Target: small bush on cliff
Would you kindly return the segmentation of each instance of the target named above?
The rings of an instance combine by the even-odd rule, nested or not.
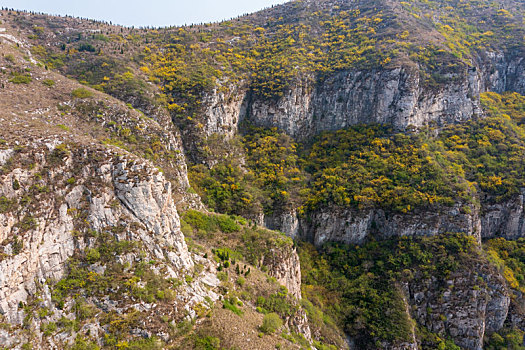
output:
[[[207,336],[203,337],[198,337],[195,341],[195,349],[198,350],[217,350],[221,349],[220,344],[221,343],[219,338],[214,337],[210,336]]]
[[[269,313],[264,316],[262,326],[261,324],[260,330],[266,334],[270,334],[275,333],[278,329],[282,327],[283,323],[281,319],[278,314],[274,313]]]
[[[277,293],[271,294],[267,299],[261,296],[257,298],[256,306],[260,308],[265,313],[276,313],[282,318],[289,317],[293,315],[297,312],[298,308],[297,304],[293,302],[291,298],[288,294],[287,288],[282,285],[280,289]]]
[[[223,308],[227,309],[231,311],[237,315],[243,315],[243,311],[237,307],[237,300],[235,297],[231,297],[231,298],[223,300]]]
[[[525,350],[525,347],[523,343],[524,332],[516,328],[512,329],[501,329],[498,333],[494,333],[487,339],[485,341],[484,349],[489,350],[501,350],[505,349],[520,350]]]
[[[46,79],[42,81],[42,85],[43,84],[48,87],[52,87],[56,84],[54,80],[50,79]]]
[[[71,350],[99,350],[100,348],[97,344],[89,340],[86,340],[79,336],[75,339],[75,342],[71,348]]]
[[[222,232],[227,233],[235,232],[240,230],[240,227],[232,217],[225,215],[220,215],[215,217],[217,223],[219,228]]]
[[[206,233],[212,233],[219,230],[225,233],[230,233],[239,231],[241,227],[234,218],[228,215],[224,215],[208,214],[193,210],[188,210],[190,211],[185,212],[183,216],[184,223],[189,225],[193,227]]]
[[[16,209],[16,204],[17,204],[16,200],[13,200],[8,198],[4,196],[0,196],[0,213],[5,213],[13,210]]]

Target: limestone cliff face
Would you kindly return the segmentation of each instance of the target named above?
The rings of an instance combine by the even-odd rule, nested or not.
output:
[[[81,230],[87,225],[95,231],[119,226],[126,227],[117,235],[120,240],[142,241],[153,256],[159,259],[168,259],[172,264],[172,268],[180,274],[194,266],[180,229],[179,218],[171,196],[171,185],[159,171],[147,164],[111,151],[86,148],[75,149],[72,153],[55,149],[56,143],[47,143],[48,148],[32,146],[26,150],[36,162],[30,167],[15,167],[1,177],[0,197],[13,205],[0,212],[0,240],[3,250],[0,266],[0,311],[11,323],[20,323],[23,317],[17,305],[36,293],[37,284],[44,284],[48,279],[59,280],[64,270],[64,265],[75,249],[84,249],[90,243],[74,238],[74,232]],[[15,153],[11,150],[3,150],[2,154]],[[28,203],[16,201],[23,197]]]
[[[332,131],[348,127],[352,125],[376,123],[392,125],[396,129],[404,130],[410,127],[419,127],[431,123],[442,125],[465,121],[482,115],[479,103],[479,93],[486,91],[513,91],[525,93],[525,61],[519,53],[486,52],[473,60],[469,66],[465,65],[454,70],[439,72],[441,82],[437,84],[430,84],[422,79],[417,65],[373,70],[352,70],[338,72],[320,81],[313,76],[304,76],[298,79],[284,92],[284,96],[276,100],[259,97],[250,91],[246,82],[230,87],[224,92],[219,88],[206,95],[203,102],[204,107],[205,134],[221,133],[231,137],[235,132],[240,121],[244,119],[255,125],[267,127],[277,127],[293,137],[300,139],[307,139],[323,131]]]
[[[467,349],[481,350],[483,345],[483,337],[492,333],[502,328],[509,312],[510,296],[504,278],[490,266],[479,264],[472,269],[461,268],[445,280],[440,280],[434,277],[424,280],[416,280],[406,285],[406,292],[413,311],[412,315],[419,324],[423,325],[433,332],[440,334],[450,334],[457,345]]]
[[[298,299],[301,299],[301,270],[299,257],[295,248],[291,245],[289,246],[281,247],[277,247],[271,250],[271,252],[263,257],[263,265],[268,266],[268,274],[274,278],[288,289],[289,293]]]
[[[276,102],[255,101],[249,110],[249,120],[257,125],[278,127],[294,137],[304,139],[324,131],[332,131],[348,127],[352,125],[376,123],[393,125],[396,129],[405,129],[410,126],[419,127],[434,121],[439,125],[467,120],[480,113],[479,103],[473,96],[479,96],[479,78],[473,69],[466,69],[461,73],[450,73],[447,78],[454,82],[434,91],[423,86],[418,70],[406,67],[392,69],[363,71],[345,71],[334,74],[325,80],[314,83],[302,82],[288,91],[283,98]]]
[[[387,212],[381,209],[358,210],[349,208],[337,208],[331,207],[323,208],[304,217],[298,217],[295,211],[284,213],[279,217],[287,218],[278,222],[282,225],[276,228],[289,235],[310,241],[318,246],[328,242],[339,242],[349,244],[361,244],[373,237],[383,239],[399,236],[415,236],[420,235],[431,236],[447,232],[463,232],[474,236],[480,242],[482,229],[478,211],[475,207],[464,207],[460,205],[455,206],[438,211],[417,211],[405,214]],[[285,224],[289,221],[299,221],[298,228]],[[291,227],[294,231],[287,231]]]
[[[203,130],[205,135],[209,136],[215,133],[226,135],[227,138],[231,138],[237,133],[239,124],[246,115],[246,89],[244,81],[236,85],[229,85],[227,89],[220,87],[216,87],[211,93],[206,95],[203,102],[205,109],[203,112],[205,122]]]
[[[484,91],[492,91],[500,93],[506,91],[514,91],[525,95],[525,64],[524,53],[518,50],[515,52],[510,53],[498,52],[488,52],[478,59],[485,61],[485,64],[480,64],[483,79],[482,81]]]
[[[427,211],[419,210],[407,214],[393,213],[380,209],[359,210],[350,208],[325,207],[309,214],[305,217],[298,217],[296,209],[277,213],[264,218],[266,227],[284,232],[290,237],[308,240],[318,246],[328,242],[338,242],[350,244],[362,244],[372,236],[382,239],[398,236],[413,236],[420,235],[431,236],[447,232],[461,232],[475,236],[477,241],[498,237],[512,240],[525,237],[524,193],[523,192],[501,203],[493,204],[487,199],[481,204],[481,208],[472,205],[468,206],[457,204],[453,207]]]
[[[135,140],[141,139],[144,143],[136,154],[153,147],[161,150],[170,156],[158,157],[156,161],[161,164],[167,179],[171,180],[174,198],[177,203],[196,209],[204,208],[198,196],[187,192],[190,186],[188,178],[186,158],[181,135],[178,129],[173,123],[169,114],[163,109],[146,103],[140,100],[137,102],[130,96],[127,100],[137,106],[142,112],[131,109],[119,101],[112,100],[87,102],[82,100],[75,100],[61,104],[66,108],[70,107],[83,112],[79,117],[83,119],[106,127],[118,135],[124,130],[133,135]],[[95,115],[91,110],[97,110]]]
[[[280,231],[284,233],[288,236],[294,239],[299,238],[299,234],[300,226],[298,215],[296,209],[289,209],[291,210],[277,211],[270,215],[264,215],[263,222],[265,227],[274,230]]]
[[[507,201],[500,204],[490,204],[483,207],[481,219],[481,234],[482,238],[486,238],[503,237],[507,239],[516,239],[521,237],[525,237],[525,229],[524,225],[525,221],[524,204],[524,194],[522,190],[522,193]]]

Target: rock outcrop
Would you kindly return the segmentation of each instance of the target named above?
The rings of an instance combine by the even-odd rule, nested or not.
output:
[[[298,254],[295,248],[291,244],[290,246],[278,247],[271,250],[271,252],[263,257],[263,265],[268,267],[268,274],[276,279],[281,284],[287,288],[289,293],[298,299],[301,299],[301,268]]]
[[[411,213],[396,213],[388,212],[382,209],[373,209],[359,210],[350,208],[328,207],[309,213],[304,217],[298,216],[296,210],[283,211],[264,218],[265,225],[269,228],[283,232],[293,238],[298,238],[306,240],[320,246],[328,242],[339,242],[349,244],[362,244],[372,237],[383,239],[399,236],[432,236],[448,232],[461,232],[475,236],[477,241],[498,237],[514,240],[525,236],[524,192],[505,201],[495,204],[489,199],[484,200],[479,207],[472,205],[464,206],[458,203],[452,207],[429,211],[418,209]]]
[[[123,227],[117,235],[117,239],[143,242],[154,258],[170,260],[173,270],[181,274],[194,266],[180,229],[179,218],[171,196],[171,185],[157,169],[130,156],[121,156],[113,151],[81,147],[70,151],[65,148],[55,148],[57,143],[48,143],[49,149],[32,145],[25,151],[18,151],[17,159],[25,161],[31,159],[35,162],[32,167],[17,167],[12,163],[13,169],[2,176],[0,195],[5,203],[12,203],[0,213],[0,238],[3,248],[3,254],[0,264],[0,311],[10,323],[21,323],[22,319],[18,305],[36,292],[37,284],[45,284],[46,279],[60,280],[67,261],[74,251],[86,247],[90,243],[75,238],[75,233],[88,228],[99,231],[112,227]]]
[[[264,226],[270,229],[280,231],[284,233],[288,236],[294,239],[298,238],[299,230],[299,220],[296,208],[291,210],[277,211],[270,215],[264,215],[264,221],[263,219]]]
[[[525,61],[520,53],[485,52],[468,65],[462,64],[457,69],[439,72],[441,83],[433,85],[424,81],[417,65],[377,70],[350,70],[337,72],[321,80],[312,75],[300,77],[284,92],[284,96],[277,99],[262,98],[253,93],[244,81],[227,89],[217,88],[205,95],[203,101],[204,111],[203,115],[205,136],[215,133],[226,134],[230,139],[235,133],[241,120],[245,120],[257,126],[277,127],[296,139],[307,139],[321,132],[338,130],[352,125],[376,123],[392,125],[396,129],[402,130],[412,127],[419,127],[431,123],[439,125],[462,122],[482,115],[478,97],[481,92],[488,91],[503,92],[508,90],[525,94]]]
[[[482,238],[487,239],[497,237],[503,237],[507,239],[516,239],[521,237],[525,237],[525,229],[524,225],[525,221],[524,204],[524,194],[522,190],[522,193],[500,204],[490,204],[483,206],[481,218],[481,234]]]
[[[490,266],[479,264],[472,269],[462,268],[457,271],[445,281],[432,277],[426,280],[416,280],[408,285],[409,302],[412,306],[412,314],[419,324],[424,326],[432,332],[443,335],[449,334],[453,339],[455,343],[463,348],[475,350],[481,350],[483,346],[483,338],[502,328],[508,314],[510,302],[510,296],[503,277]]]
[[[492,91],[500,93],[507,91],[514,91],[524,95],[525,93],[525,64],[524,53],[517,50],[514,52],[507,53],[503,52],[488,52],[483,55],[484,57],[478,59],[485,63],[478,64],[482,72],[482,87],[484,91]]]
[[[338,130],[352,125],[376,123],[393,125],[396,129],[405,129],[410,126],[419,127],[432,122],[441,125],[464,121],[481,114],[478,101],[473,97],[479,95],[479,78],[474,70],[466,68],[461,73],[450,73],[448,78],[454,82],[436,91],[424,87],[417,69],[404,67],[387,70],[355,71],[343,71],[316,83],[308,83],[313,79],[307,79],[291,89],[277,103],[255,100],[249,108],[249,120],[255,124],[268,127],[278,127],[295,138],[304,139],[324,131]]]
[[[245,82],[242,81],[237,84],[230,84],[227,89],[221,87],[217,87],[210,93],[205,96],[203,103],[206,109],[202,112],[205,123],[203,130],[207,137],[215,133],[224,134],[228,139],[237,134],[239,124],[245,116],[247,107]]]
[[[482,223],[480,219],[478,210],[472,206],[455,205],[455,206],[437,211],[430,212],[419,210],[412,213],[393,213],[380,209],[359,210],[348,208],[327,207],[311,213],[304,217],[299,217],[295,211],[288,212],[268,218],[264,221],[273,229],[280,230],[289,236],[303,239],[320,246],[328,242],[337,242],[349,244],[362,244],[372,237],[383,239],[399,236],[431,236],[447,232],[461,232],[475,236],[477,241],[481,242]]]

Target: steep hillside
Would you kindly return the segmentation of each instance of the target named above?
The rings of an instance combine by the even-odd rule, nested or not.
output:
[[[417,127],[433,122],[440,124],[467,120],[481,113],[478,96],[483,91],[508,91],[525,92],[523,77],[523,3],[519,1],[407,1],[296,1],[248,16],[217,24],[149,30],[114,27],[92,21],[9,13],[4,14],[13,29],[22,31],[35,45],[33,51],[52,67],[130,102],[136,107],[149,110],[157,103],[166,103],[181,128],[188,149],[199,149],[195,135],[208,136],[217,132],[232,137],[242,119],[261,126],[277,126],[295,137],[305,138],[324,130],[335,130],[359,123],[388,123],[398,128]],[[160,92],[143,81],[146,77],[159,84]]]
[[[25,39],[8,30],[0,33],[1,58],[0,95],[1,112],[0,153],[0,346],[17,349],[72,349],[127,348],[144,349],[222,347],[247,348],[246,338],[259,349],[299,348],[298,341],[307,346],[312,342],[307,317],[299,303],[301,278],[298,257],[291,240],[280,233],[252,226],[244,219],[197,212],[201,220],[210,223],[205,230],[217,239],[209,242],[193,235],[191,226],[180,219],[177,207],[204,210],[199,198],[190,190],[185,159],[178,131],[163,108],[148,116],[121,101],[50,70],[34,58]],[[237,339],[233,337],[242,326],[245,334]],[[232,251],[233,261],[228,251],[242,244],[243,250]]]
[[[398,2],[386,0],[296,0],[226,22],[173,28],[124,28],[99,21],[1,10],[0,139],[0,280],[1,346],[17,348],[93,348],[270,349],[278,348],[355,349],[522,349],[524,332],[525,251],[524,204],[525,182],[525,2],[505,0],[417,0]]]

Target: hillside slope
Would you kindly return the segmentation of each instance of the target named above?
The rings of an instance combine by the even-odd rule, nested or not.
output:
[[[524,2],[507,0],[431,1],[297,0],[229,21],[176,28],[126,28],[95,21],[2,10],[0,40],[1,167],[0,216],[3,252],[0,262],[0,305],[5,324],[0,331],[0,344],[9,347],[137,348],[256,349],[290,348],[345,349],[522,349],[524,332],[525,248],[525,128]]]
[[[197,195],[189,191],[186,163],[178,131],[162,108],[148,116],[122,101],[83,85],[49,69],[35,59],[26,40],[8,30],[0,33],[1,59],[0,96],[1,112],[0,149],[0,310],[1,317],[0,346],[15,349],[147,348],[152,349],[215,346],[246,348],[245,338],[231,338],[241,326],[258,349],[274,349],[277,343],[284,348],[298,349],[297,340],[307,345],[312,342],[307,317],[300,304],[300,268],[297,254],[291,240],[280,233],[250,226],[245,219],[206,213]],[[223,238],[211,243],[197,237],[192,241],[193,229],[180,218],[176,204],[181,208],[196,208],[201,222],[208,222],[208,234]],[[244,240],[257,238],[257,245],[244,244],[245,254],[223,255]],[[274,297],[286,311],[268,305],[256,312],[258,301]],[[264,314],[276,314],[277,322],[263,329]],[[195,231],[203,232],[198,224]]]

